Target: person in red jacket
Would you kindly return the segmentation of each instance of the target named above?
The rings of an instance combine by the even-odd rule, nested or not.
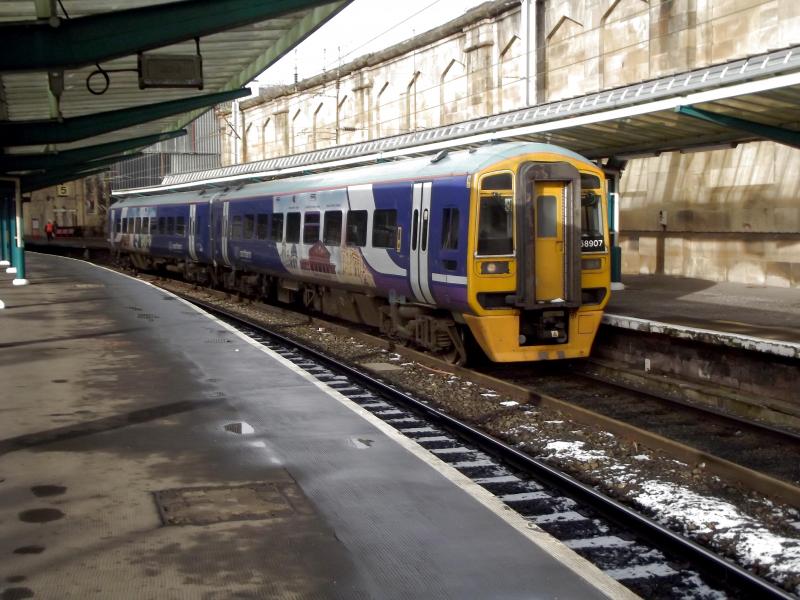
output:
[[[54,236],[54,226],[52,222],[48,221],[46,225],[45,226],[45,231],[47,239],[49,242]]]

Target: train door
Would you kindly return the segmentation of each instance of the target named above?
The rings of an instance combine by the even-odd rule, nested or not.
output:
[[[117,224],[119,220],[119,210],[111,210],[110,213],[108,237],[108,241],[113,245],[115,245],[116,241]]]
[[[196,246],[197,224],[197,204],[189,204],[189,253],[192,260],[196,262],[198,261]]]
[[[419,302],[434,304],[434,299],[430,289],[429,266],[429,248],[431,205],[431,196],[432,182],[413,184],[412,203],[412,209],[409,270],[410,283],[415,299]]]
[[[230,227],[229,223],[230,219],[229,213],[230,207],[230,202],[223,202],[222,209],[221,232],[220,238],[221,242],[220,246],[221,248],[222,260],[226,266],[231,266],[229,258],[229,239]]]
[[[516,200],[517,219],[518,261],[516,306],[528,309],[541,308],[548,306],[575,307],[580,306],[580,226],[580,176],[576,168],[568,163],[557,162],[553,163],[526,163],[520,167],[520,183]]]
[[[564,222],[563,217],[566,195],[568,191],[567,185],[561,181],[533,181],[531,192],[533,199],[534,223],[534,254],[535,296],[538,302],[561,302],[565,299],[564,278],[566,267],[566,255],[564,249]]]
[[[228,252],[227,248],[228,210],[228,202],[220,202],[219,199],[222,193],[218,193],[209,200],[209,252],[214,266],[220,266],[219,263],[222,262],[228,266],[227,256]]]

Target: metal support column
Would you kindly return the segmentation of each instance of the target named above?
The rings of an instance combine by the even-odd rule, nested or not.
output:
[[[9,200],[0,189],[0,267],[5,267],[10,266],[10,234],[8,228],[8,208]]]
[[[626,288],[622,282],[622,259],[621,248],[619,245],[619,193],[618,193],[620,173],[606,170],[608,197],[608,222],[610,242],[611,278],[611,290],[620,290]]]
[[[20,177],[8,178],[0,178],[14,183],[14,197],[10,207],[8,218],[11,242],[11,266],[6,269],[6,273],[12,273],[16,275],[15,279],[12,281],[13,285],[26,285],[30,282],[26,279],[23,230],[21,186]]]

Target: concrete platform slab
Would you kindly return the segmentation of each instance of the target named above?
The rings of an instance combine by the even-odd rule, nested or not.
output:
[[[413,442],[400,438],[336,392],[239,333],[163,291],[137,280],[66,258],[28,254],[31,285],[19,289],[0,279],[0,296],[8,305],[0,315],[0,590],[5,597],[70,598],[564,598],[626,597],[631,594],[573,553],[519,518]],[[155,500],[171,500],[184,519],[162,519],[166,504]]]
[[[604,316],[604,324],[622,328],[663,334],[715,344],[790,357],[800,358],[800,289],[754,286],[657,275],[624,276],[625,290],[613,291]]]

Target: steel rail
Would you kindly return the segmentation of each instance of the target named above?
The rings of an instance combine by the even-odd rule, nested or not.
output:
[[[468,439],[472,444],[572,497],[586,503],[610,520],[630,530],[672,555],[688,561],[701,572],[722,583],[754,597],[797,600],[797,596],[791,594],[694,542],[676,533],[550,466],[498,440],[367,374],[301,342],[274,331],[253,320],[183,294],[178,295],[210,313],[241,324],[285,345],[293,347],[332,369],[343,373],[368,389],[424,415],[441,426]]]

